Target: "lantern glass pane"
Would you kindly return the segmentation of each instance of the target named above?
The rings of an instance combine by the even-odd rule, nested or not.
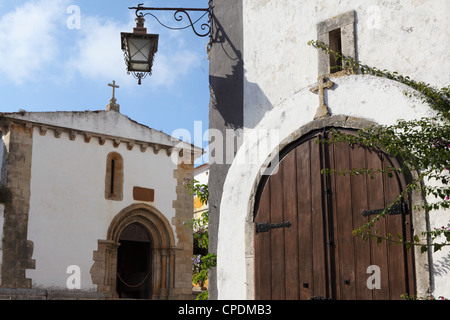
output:
[[[150,64],[148,63],[131,63],[131,69],[135,71],[137,71],[148,72],[150,69]]]
[[[128,71],[135,72],[151,73],[153,62],[154,56],[157,51],[158,47],[158,34],[145,34],[125,33],[121,33],[122,49],[125,53],[127,68]]]
[[[133,38],[129,40],[129,43],[130,57],[132,61],[137,61],[148,62],[150,58],[151,45],[151,41],[144,39]]]

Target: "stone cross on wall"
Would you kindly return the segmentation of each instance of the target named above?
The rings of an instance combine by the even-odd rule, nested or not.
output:
[[[319,100],[320,104],[318,108],[314,117],[314,119],[318,119],[323,118],[330,115],[327,107],[324,100],[324,90],[326,89],[330,89],[334,84],[331,80],[327,79],[326,81],[324,76],[320,75],[318,78],[318,84],[313,87],[309,90],[313,93],[318,92],[319,96]]]
[[[112,83],[113,84],[109,83],[108,86],[112,87],[112,97],[110,101],[110,104],[107,105],[106,110],[109,110],[120,111],[120,105],[116,103],[115,93],[115,89],[117,88],[121,88],[119,86],[115,84],[115,80],[113,80]]]

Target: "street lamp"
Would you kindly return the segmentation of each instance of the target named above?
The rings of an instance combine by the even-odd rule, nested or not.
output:
[[[128,74],[132,73],[134,77],[138,79],[138,84],[141,85],[141,79],[152,73],[152,67],[155,54],[158,48],[158,42],[159,34],[147,34],[147,30],[144,26],[145,20],[142,15],[136,18],[136,27],[134,28],[132,33],[121,32],[121,38],[122,50],[124,51]]]
[[[210,48],[212,41],[211,30],[212,4],[212,0],[209,0],[209,4],[208,8],[163,8],[143,7],[143,4],[139,4],[138,7],[130,7],[128,8],[136,10],[136,26],[131,33],[121,32],[121,47],[124,52],[127,69],[128,74],[132,73],[134,77],[138,79],[139,86],[143,78],[152,73],[152,69],[155,53],[157,53],[159,34],[148,34],[147,30],[144,26],[145,21],[144,16],[149,15],[153,16],[162,26],[174,30],[179,30],[191,27],[194,33],[200,37],[210,36],[210,42],[207,48]],[[174,18],[177,22],[183,20],[182,14],[186,15],[189,21],[189,25],[179,28],[169,27],[161,23],[159,19],[151,13],[144,14],[140,11],[174,11]],[[204,12],[200,18],[193,22],[189,14],[190,11]],[[194,25],[203,18],[208,13],[208,23],[203,23],[200,27],[203,32],[196,29]]]

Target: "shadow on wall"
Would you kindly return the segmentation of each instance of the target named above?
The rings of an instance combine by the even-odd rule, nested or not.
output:
[[[433,274],[435,274],[437,276],[442,276],[445,274],[449,274],[450,272],[450,254],[447,254],[449,255],[440,258],[435,261],[434,261],[432,269],[433,269]]]
[[[215,37],[213,40],[213,44],[221,47],[222,54],[220,58],[213,61],[215,65],[220,64],[227,68],[229,72],[224,79],[223,77],[210,76],[211,92],[211,97],[213,106],[221,115],[225,125],[235,130],[241,128],[254,129],[265,116],[265,114],[275,108],[257,83],[249,82],[245,75],[246,72],[242,53],[233,43],[232,39],[234,36],[229,37],[218,20],[213,16],[212,24]],[[357,45],[358,33],[357,27],[359,18],[357,12],[355,12],[354,30],[355,38],[355,59],[358,61],[359,54]],[[328,93],[326,89],[324,92],[324,102],[328,106]],[[338,88],[338,84],[334,82],[334,86],[330,90],[334,91]],[[273,83],[273,85],[283,86],[282,83]],[[329,110],[331,116],[333,113]],[[244,46],[242,43],[240,47]]]
[[[221,125],[234,130],[246,128],[254,128],[263,118],[265,113],[273,109],[273,106],[257,83],[248,82],[245,76],[244,64],[242,54],[236,47],[228,36],[218,20],[213,16],[212,20],[213,32],[213,46],[220,46],[221,52],[219,56],[211,59],[215,66],[220,65],[225,77],[221,76],[210,75],[209,79],[210,85],[211,108],[217,111],[220,115],[223,121]],[[217,119],[210,119],[213,124]],[[252,101],[246,105],[245,100]],[[209,127],[214,128],[214,126]]]
[[[272,104],[264,93],[260,88],[258,84],[247,81],[244,76],[245,97],[244,101],[244,126],[247,128],[255,128],[258,124],[264,117],[266,113],[273,109],[273,105]],[[249,103],[245,103],[248,98]]]
[[[242,13],[242,2],[238,0],[223,0],[214,2],[214,13],[211,20],[212,46],[209,57],[210,63],[210,74],[209,78],[210,89],[209,124],[210,131],[209,144],[215,143],[216,148],[220,143],[223,151],[226,144],[224,137],[228,130],[234,131],[236,137],[245,126],[244,115],[244,87],[249,88],[252,94],[253,99],[257,96],[260,102],[259,110],[251,122],[256,125],[264,114],[263,109],[269,109],[267,99],[256,84],[246,83],[243,59],[241,50],[243,46]],[[210,150],[210,161],[213,156],[217,162],[211,163],[210,172],[208,183],[210,192],[208,201],[210,214],[209,227],[210,240],[209,245],[209,251],[213,253],[217,252],[217,237],[220,220],[220,206],[223,186],[230,164],[227,155],[235,156],[242,140],[234,143],[234,155],[224,151],[221,159]],[[214,267],[209,273],[209,293],[210,299],[217,299],[218,294],[216,284],[216,271]],[[214,141],[215,137],[212,136],[211,130],[222,133],[222,142]]]

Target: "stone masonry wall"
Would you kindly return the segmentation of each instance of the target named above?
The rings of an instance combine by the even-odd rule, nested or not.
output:
[[[28,216],[29,212],[32,148],[32,140],[33,132],[31,126],[21,125],[10,122],[7,126],[7,130],[2,130],[5,132],[4,139],[5,148],[7,152],[4,155],[3,164],[7,166],[7,170],[3,171],[2,181],[11,192],[11,200],[5,204],[4,213],[3,240],[3,261],[1,270],[2,288],[31,288],[31,279],[27,279],[25,273],[26,269],[35,269],[35,261],[31,259],[33,250],[33,243],[27,239]]]
[[[192,265],[191,260],[193,253],[193,237],[192,230],[186,226],[183,222],[193,219],[193,199],[189,191],[183,183],[186,178],[193,179],[193,164],[187,164],[181,163],[174,172],[174,176],[177,180],[177,185],[176,189],[177,199],[172,203],[176,211],[176,215],[172,222],[176,227],[176,233],[178,240],[177,247],[179,248],[175,256],[175,269],[174,290],[171,294],[174,298],[183,299],[192,299]]]

